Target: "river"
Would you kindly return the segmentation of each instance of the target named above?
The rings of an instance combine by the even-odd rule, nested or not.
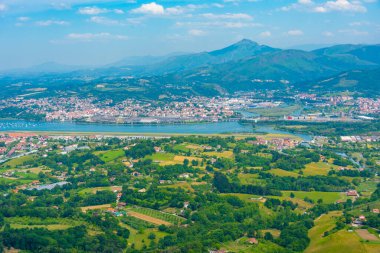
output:
[[[285,131],[275,130],[272,126],[260,125],[253,128],[251,124],[242,124],[238,122],[227,122],[205,123],[183,124],[140,125],[104,124],[100,123],[92,124],[69,122],[37,122],[18,120],[0,120],[0,132],[27,131],[68,132],[83,132],[106,133],[130,133],[134,134],[141,133],[141,134],[148,133],[177,134],[210,134],[233,133],[252,133],[256,132],[265,133],[290,134],[298,136],[306,141],[310,141],[312,137],[308,135],[298,134],[294,134]]]

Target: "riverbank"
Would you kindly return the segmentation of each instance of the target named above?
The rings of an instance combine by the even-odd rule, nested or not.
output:
[[[266,125],[260,125],[255,127],[251,124],[242,124],[238,122],[221,122],[211,123],[189,124],[152,125],[126,125],[104,124],[82,124],[69,122],[53,123],[46,122],[14,121],[0,121],[0,132],[4,133],[15,132],[54,134],[66,135],[71,134],[100,135],[131,135],[135,136],[139,135],[150,136],[159,136],[190,135],[213,135],[234,136],[241,135],[245,136],[250,135],[257,135],[274,134],[284,136],[296,136],[301,139],[309,142],[312,138],[310,135],[296,134],[284,131],[274,129],[272,126]]]

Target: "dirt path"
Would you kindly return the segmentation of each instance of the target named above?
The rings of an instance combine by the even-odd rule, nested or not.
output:
[[[128,211],[128,215],[145,221],[158,225],[172,225],[172,224],[166,221],[159,219],[146,215],[136,212],[132,211]]]

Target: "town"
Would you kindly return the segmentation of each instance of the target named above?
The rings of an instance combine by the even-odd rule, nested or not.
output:
[[[129,99],[116,103],[111,100],[99,100],[94,97],[82,99],[74,96],[31,99],[20,97],[0,100],[0,118],[28,119],[50,121],[72,121],[92,123],[144,124],[211,122],[239,120],[271,121],[275,120],[321,122],[336,121],[352,121],[375,120],[380,111],[380,99],[346,96],[327,96],[304,93],[288,96],[279,97],[276,92],[264,92],[260,91],[244,93],[240,92],[232,96],[214,97],[182,97],[172,98],[169,102]],[[248,117],[244,112],[252,112]],[[278,112],[273,114],[273,110]]]

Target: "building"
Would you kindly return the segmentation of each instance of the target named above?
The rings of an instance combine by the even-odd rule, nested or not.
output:
[[[356,190],[348,190],[346,193],[347,196],[354,197],[359,197],[359,195]]]
[[[257,239],[255,238],[249,238],[248,241],[248,243],[257,245],[259,243]]]

